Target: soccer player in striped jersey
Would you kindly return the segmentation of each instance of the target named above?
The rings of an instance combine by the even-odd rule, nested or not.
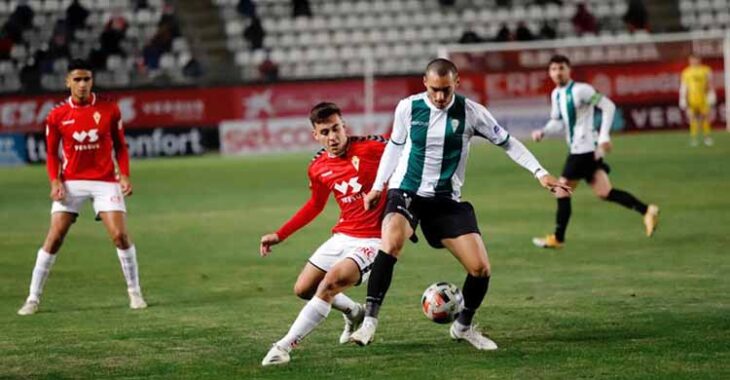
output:
[[[52,206],[50,227],[45,240],[38,252],[30,283],[29,294],[18,315],[30,315],[37,312],[44,285],[67,233],[79,214],[82,206],[88,200],[92,200],[97,219],[102,221],[115,246],[127,284],[131,309],[142,309],[148,307],[141,295],[135,247],[128,236],[126,224],[126,210],[124,198],[132,194],[132,186],[129,176],[129,159],[120,111],[116,103],[99,97],[92,92],[93,82],[92,69],[88,62],[73,59],[68,66],[66,84],[70,91],[68,99],[52,109],[46,120],[47,166],[51,189]],[[63,162],[59,161],[59,143],[62,147]],[[115,174],[115,163],[119,170],[119,175]]]
[[[603,154],[611,151],[610,130],[614,118],[615,106],[611,100],[599,93],[589,84],[572,81],[571,76],[570,61],[566,56],[556,55],[551,58],[549,65],[549,76],[556,85],[551,95],[551,118],[544,128],[533,131],[532,136],[535,141],[541,141],[546,133],[555,132],[565,129],[570,152],[565,164],[560,181],[572,189],[576,188],[580,180],[585,180],[592,188],[595,195],[602,199],[620,204],[643,215],[646,235],[651,237],[657,225],[659,209],[656,205],[647,205],[626,191],[613,188],[608,176],[610,168],[603,160]],[[554,234],[532,239],[536,246],[544,248],[561,248],[564,244],[566,231],[571,214],[571,193],[560,191],[555,192],[557,203],[556,228]],[[602,113],[600,130],[596,133],[594,126],[594,108],[599,108]]]
[[[553,191],[569,189],[548,173],[522,144],[499,125],[485,107],[455,93],[459,80],[458,71],[453,63],[445,59],[435,59],[428,64],[424,76],[426,91],[401,100],[396,108],[392,135],[383,155],[373,188],[365,198],[365,207],[373,207],[381,198],[387,182],[388,189],[381,244],[374,262],[367,293],[366,316],[362,326],[351,337],[352,342],[365,346],[372,341],[377,326],[379,309],[391,282],[394,266],[403,248],[406,239],[412,236],[419,222],[425,238],[432,247],[448,249],[468,272],[463,287],[465,309],[451,327],[450,332],[453,339],[467,341],[480,350],[492,350],[497,348],[496,344],[473,327],[472,318],[487,293],[490,277],[490,266],[486,249],[480,234],[474,210],[471,204],[460,200],[470,142],[473,137],[479,136],[504,149],[510,158],[533,174],[543,186]]]
[[[688,58],[689,62],[689,66],[684,69],[681,74],[681,80],[679,104],[680,108],[686,112],[690,123],[690,146],[698,146],[697,138],[699,126],[702,126],[704,138],[704,145],[710,146],[714,143],[710,135],[711,129],[710,118],[710,107],[714,105],[716,101],[716,97],[712,84],[712,71],[709,66],[702,64],[700,57],[692,53]]]
[[[272,246],[280,243],[313,220],[326,206],[329,196],[333,194],[341,211],[337,224],[332,229],[333,235],[312,254],[299,276],[295,285],[295,292],[300,298],[309,300],[302,309],[286,335],[272,346],[262,362],[263,366],[284,364],[290,361],[290,352],[327,317],[332,308],[342,312],[345,319],[345,328],[340,338],[340,344],[347,343],[352,332],[363,321],[364,308],[345,295],[344,291],[366,280],[380,241],[382,212],[385,206],[385,201],[367,211],[362,205],[364,196],[371,188],[375,179],[379,162],[385,148],[386,140],[380,136],[357,137],[348,135],[340,110],[334,103],[323,102],[315,106],[310,113],[314,137],[323,147],[308,167],[311,196],[298,212],[276,232],[264,235],[261,239],[260,252],[263,257],[270,254]]]

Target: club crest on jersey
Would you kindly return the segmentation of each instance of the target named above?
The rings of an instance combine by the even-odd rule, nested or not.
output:
[[[451,119],[451,123],[452,131],[455,132],[459,127],[459,120],[455,119],[453,119],[452,121]]]
[[[359,157],[355,156],[353,156],[351,160],[351,161],[353,165],[357,172],[358,170],[359,172],[359,161],[360,163]]]
[[[98,111],[93,114],[93,118],[97,125],[99,124],[101,117],[101,115]]]

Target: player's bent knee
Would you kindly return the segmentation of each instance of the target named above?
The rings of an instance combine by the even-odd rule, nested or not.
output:
[[[384,251],[389,254],[397,258],[405,245],[405,236],[401,234],[389,234],[384,236],[381,244]]]
[[[295,295],[299,298],[305,300],[310,300],[314,294],[315,292],[311,287],[297,283],[296,283],[293,290],[294,290]]]
[[[317,293],[321,298],[326,299],[331,299],[336,295],[341,292],[346,288],[351,285],[347,279],[339,277],[333,276],[326,276],[320,284]]]
[[[610,191],[597,191],[596,194],[597,197],[604,201],[608,200],[609,195]]]
[[[474,277],[482,278],[489,277],[491,274],[491,268],[487,265],[479,265],[472,268],[468,268],[468,274]]]
[[[129,238],[127,234],[125,232],[121,231],[115,231],[111,233],[111,237],[115,246],[122,249],[128,249],[130,245],[129,242]]]

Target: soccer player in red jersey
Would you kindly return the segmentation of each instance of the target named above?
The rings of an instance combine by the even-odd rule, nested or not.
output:
[[[278,244],[313,220],[324,209],[330,194],[334,194],[341,211],[337,224],[332,228],[333,236],[315,251],[301,272],[295,286],[295,292],[300,298],[309,299],[285,336],[273,345],[261,363],[265,366],[290,362],[290,351],[325,319],[333,307],[344,314],[345,328],[340,338],[341,345],[348,342],[350,335],[362,321],[364,314],[364,307],[346,296],[343,291],[366,280],[380,242],[382,213],[385,205],[384,200],[368,211],[363,208],[363,197],[371,189],[376,176],[379,163],[387,141],[381,136],[357,137],[349,136],[339,108],[334,103],[320,103],[310,111],[310,120],[313,126],[313,136],[323,147],[314,158],[308,169],[311,197],[292,218],[276,232],[261,237],[260,252],[263,257],[271,253],[271,246]]]
[[[30,293],[25,303],[19,311],[18,315],[31,315],[37,311],[44,285],[64,238],[77,217],[84,202],[91,198],[98,220],[102,221],[116,248],[127,285],[131,309],[141,309],[147,306],[142,296],[139,281],[135,247],[129,239],[125,220],[126,212],[124,197],[132,195],[132,185],[129,178],[129,159],[120,112],[116,103],[102,99],[92,92],[93,76],[91,66],[83,60],[73,60],[68,66],[66,85],[70,91],[70,97],[51,110],[46,120],[47,166],[51,189],[50,196],[53,201],[51,212],[51,225],[43,245],[39,250],[30,285]],[[59,146],[62,142],[62,162],[59,158]],[[119,177],[115,173],[115,160],[119,170]]]

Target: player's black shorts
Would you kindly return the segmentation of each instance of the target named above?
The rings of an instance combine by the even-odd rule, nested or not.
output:
[[[421,197],[411,192],[398,189],[389,189],[387,195],[387,202],[384,215],[395,212],[404,216],[409,222],[414,231],[420,222],[422,231],[429,244],[435,248],[444,248],[441,239],[454,238],[470,233],[480,233],[473,206],[468,202],[459,202],[447,197],[435,197],[429,198]]]
[[[595,172],[601,169],[610,174],[610,167],[604,162],[602,158],[596,159],[593,151],[588,153],[578,154],[570,154],[567,159],[561,176],[570,180],[580,180],[582,179],[590,183],[592,182]]]

